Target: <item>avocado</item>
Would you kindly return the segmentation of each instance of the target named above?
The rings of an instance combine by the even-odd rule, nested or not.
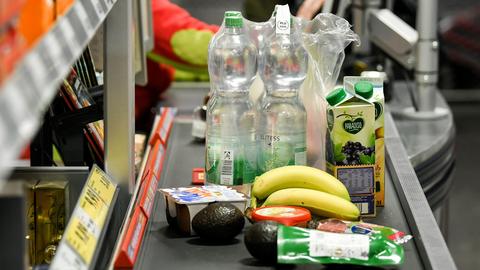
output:
[[[241,232],[244,226],[245,222],[243,214],[237,207],[230,203],[221,202],[217,202],[209,205],[195,215],[192,221],[192,229],[202,238],[214,242],[225,242],[231,240]]]
[[[247,229],[245,233],[244,240],[246,246],[251,255],[256,258],[262,261],[269,262],[277,262],[277,235],[278,227],[279,223],[272,221],[261,221],[254,224]]]

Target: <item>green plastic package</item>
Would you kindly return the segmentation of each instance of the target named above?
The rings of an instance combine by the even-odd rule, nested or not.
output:
[[[372,234],[368,235],[360,234],[353,234],[335,233],[280,225],[278,229],[277,243],[278,263],[291,264],[312,264],[316,263],[323,264],[350,264],[366,266],[389,266],[402,264],[404,260],[404,251],[403,246],[397,244],[382,234]]]

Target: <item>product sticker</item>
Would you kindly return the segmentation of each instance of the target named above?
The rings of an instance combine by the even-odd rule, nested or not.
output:
[[[310,232],[309,245],[309,256],[316,257],[326,257],[349,258],[353,258],[363,260],[368,260],[369,252],[369,238],[367,235],[355,234],[343,234],[317,231]]]
[[[220,184],[225,185],[233,185],[233,181],[234,163],[233,165],[234,157],[234,151],[230,149],[225,149],[223,150],[222,159],[222,164],[221,171]]]

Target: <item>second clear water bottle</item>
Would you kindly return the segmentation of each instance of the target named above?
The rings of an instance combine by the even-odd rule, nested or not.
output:
[[[206,165],[207,183],[234,186],[241,186],[253,182],[256,174],[255,115],[252,104],[249,98],[249,89],[255,77],[257,69],[256,56],[257,52],[255,47],[249,40],[243,28],[243,19],[239,12],[225,12],[224,29],[213,40],[209,50],[209,71],[213,94],[207,105]]]
[[[289,165],[306,165],[306,111],[298,95],[299,89],[306,77],[308,61],[307,53],[300,41],[301,36],[296,34],[290,27],[292,21],[289,12],[277,9],[276,16],[276,32],[264,43],[266,44],[261,50],[262,57],[259,66],[260,74],[265,85],[266,90],[260,102],[258,110],[257,134],[258,144],[258,174],[265,172],[278,167]]]

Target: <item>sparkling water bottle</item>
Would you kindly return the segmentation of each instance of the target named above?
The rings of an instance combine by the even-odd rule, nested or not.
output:
[[[214,184],[240,186],[253,182],[256,173],[255,113],[253,109],[253,105],[249,98],[249,89],[255,77],[257,69],[256,55],[257,51],[255,46],[250,41],[243,29],[243,19],[240,12],[225,12],[224,29],[212,42],[209,52],[209,71],[213,94],[207,105],[206,165],[207,183]]]
[[[259,69],[266,91],[261,100],[258,110],[257,136],[258,144],[258,174],[265,172],[278,167],[289,165],[306,165],[306,111],[298,95],[299,89],[306,76],[308,63],[307,53],[301,43],[301,36],[296,34],[290,26],[292,21],[289,12],[279,8],[276,12],[276,32],[271,35],[262,48]]]

